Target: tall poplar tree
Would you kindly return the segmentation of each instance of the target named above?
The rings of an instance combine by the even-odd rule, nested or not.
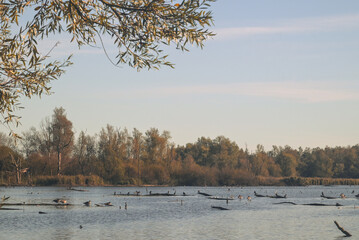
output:
[[[57,170],[57,174],[60,175],[62,174],[62,162],[65,156],[69,155],[72,149],[73,144],[74,134],[72,130],[72,121],[68,120],[64,108],[60,107],[61,108],[55,108],[53,113],[51,125],[52,135],[52,142],[53,148],[56,153],[58,166]]]

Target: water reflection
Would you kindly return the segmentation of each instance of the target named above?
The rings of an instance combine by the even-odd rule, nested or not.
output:
[[[74,231],[70,228],[56,228],[51,231],[50,232],[49,234],[53,236],[53,239],[66,240],[73,239],[74,235]]]

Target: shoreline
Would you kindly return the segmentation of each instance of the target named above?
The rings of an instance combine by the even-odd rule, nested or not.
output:
[[[256,177],[255,181],[242,185],[205,185],[201,186],[195,185],[185,185],[189,187],[191,186],[206,187],[243,187],[266,186],[336,186],[346,186],[359,185],[359,179],[353,178],[309,178],[299,177],[275,178],[271,177],[267,178],[263,177]],[[82,187],[173,187],[184,186],[184,185],[168,184],[106,184],[102,180],[92,182],[89,184],[85,181],[77,181],[72,178],[77,176],[41,176],[40,179],[43,178],[50,179],[53,181],[33,181],[32,184],[27,183],[17,184],[13,183],[7,184],[4,183],[0,184],[0,187],[47,187],[51,186],[58,187],[66,187],[70,190],[77,190],[73,188]],[[92,178],[92,176],[82,176],[82,179]],[[78,180],[80,178],[74,178]]]

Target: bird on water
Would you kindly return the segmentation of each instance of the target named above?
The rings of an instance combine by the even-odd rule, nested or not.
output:
[[[63,199],[56,198],[58,199],[54,199],[53,202],[58,203],[66,204],[67,202],[67,200]]]

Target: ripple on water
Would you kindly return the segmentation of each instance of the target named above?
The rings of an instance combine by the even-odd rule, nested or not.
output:
[[[359,219],[358,209],[354,209],[353,205],[358,203],[357,199],[351,196],[352,189],[359,193],[359,187],[342,186],[338,187],[273,187],[221,188],[177,187],[173,188],[147,188],[155,192],[166,192],[175,190],[180,193],[184,192],[193,196],[187,197],[180,196],[172,197],[123,197],[113,196],[113,192],[133,192],[139,188],[88,188],[90,192],[80,192],[68,191],[64,188],[0,188],[2,193],[11,196],[12,201],[27,202],[50,202],[56,198],[63,197],[76,206],[63,208],[47,207],[23,207],[18,211],[0,211],[0,239],[157,239],[289,239],[336,239],[342,235],[332,221],[336,220],[346,229],[354,235],[359,236],[359,231],[356,225]],[[287,201],[299,203],[334,203],[338,201],[345,207],[319,207],[285,204],[273,205],[283,200],[279,199],[261,198],[254,197],[253,191],[267,195],[272,195],[276,192],[289,195]],[[223,201],[211,200],[197,194],[198,190],[218,196],[252,196],[252,201],[234,199],[227,204]],[[329,195],[338,195],[342,192],[347,195],[349,199],[324,200],[319,197],[322,191]],[[85,207],[82,203],[89,200],[95,203],[113,202],[114,207]],[[211,209],[212,205],[227,207],[232,211],[222,211]],[[125,201],[128,205],[128,211],[124,210]],[[140,188],[143,195],[147,189]],[[43,211],[48,214],[38,214]],[[26,194],[31,190],[32,194]]]

